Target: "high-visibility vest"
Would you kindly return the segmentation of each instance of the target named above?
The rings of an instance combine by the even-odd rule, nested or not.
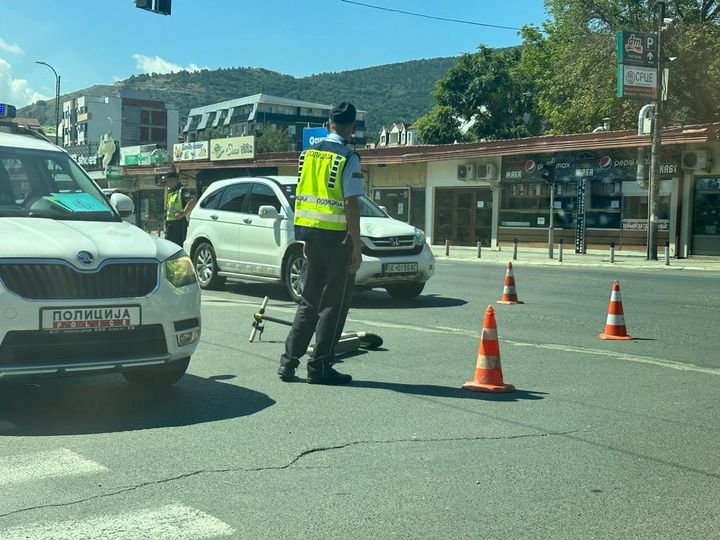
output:
[[[354,151],[346,146],[332,142],[324,141],[302,152],[299,159],[299,181],[296,191],[294,225],[299,226],[330,231],[345,231],[347,227],[345,212],[342,175],[347,161]]]
[[[181,186],[176,189],[171,191],[168,191],[166,201],[166,212],[165,217],[166,221],[177,221],[175,214],[183,210],[182,199],[182,193],[183,187]]]

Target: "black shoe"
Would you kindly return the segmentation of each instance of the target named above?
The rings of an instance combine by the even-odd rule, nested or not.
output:
[[[308,372],[307,382],[311,384],[338,385],[342,385],[349,384],[352,380],[351,375],[339,373],[331,367],[325,367],[324,372],[317,371],[313,373]]]
[[[277,373],[282,381],[287,382],[292,382],[299,381],[299,378],[295,374],[295,369],[287,366],[280,366]]]

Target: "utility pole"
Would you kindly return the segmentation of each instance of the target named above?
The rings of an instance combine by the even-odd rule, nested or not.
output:
[[[652,136],[651,157],[651,162],[648,191],[648,218],[647,241],[647,260],[657,260],[658,213],[659,177],[661,153],[661,144],[664,60],[662,32],[666,13],[666,0],[656,0],[660,5],[660,9],[657,32],[657,65],[655,105]]]

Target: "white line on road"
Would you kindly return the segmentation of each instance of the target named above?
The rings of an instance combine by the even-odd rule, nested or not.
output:
[[[232,535],[235,530],[219,519],[192,508],[178,504],[170,504],[159,508],[115,514],[102,515],[82,520],[69,520],[15,527],[0,531],[0,537],[4,540],[117,540],[197,540],[207,538]]]
[[[720,368],[705,367],[690,363],[679,362],[655,357],[641,356],[606,350],[578,347],[566,345],[547,343],[530,343],[504,339],[499,339],[500,342],[519,347],[530,347],[576,353],[610,357],[619,360],[637,363],[649,364],[671,369],[716,375],[720,375]],[[348,319],[352,323],[379,327],[394,328],[429,333],[439,333],[470,336],[479,339],[480,333],[459,328],[445,327],[422,327],[384,322]]]
[[[51,478],[55,478],[97,473],[107,471],[107,468],[95,462],[88,460],[77,454],[67,449],[58,449],[56,450],[9,456],[0,456],[0,486],[31,482]],[[0,538],[4,538],[1,534]]]

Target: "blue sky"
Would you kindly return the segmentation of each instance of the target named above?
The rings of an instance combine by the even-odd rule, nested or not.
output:
[[[412,60],[456,55],[475,51],[479,44],[501,47],[520,43],[517,31],[441,21],[374,9],[338,0],[173,0],[173,14],[168,17],[137,9],[133,0],[0,0],[2,19],[0,35],[0,100],[22,106],[40,99],[55,96],[54,77],[49,68],[33,63],[39,59],[51,64],[60,74],[62,94],[97,84],[109,84],[134,74],[227,67],[259,67],[297,77],[326,72],[334,72]],[[540,23],[546,18],[541,0],[357,0],[362,3],[438,17],[511,27]]]

